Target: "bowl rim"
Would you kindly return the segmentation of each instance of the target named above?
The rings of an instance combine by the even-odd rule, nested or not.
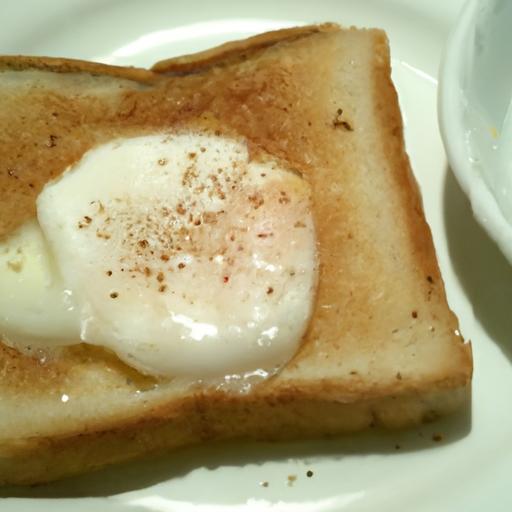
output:
[[[438,119],[440,131],[450,167],[458,182],[469,199],[475,218],[488,234],[497,244],[507,259],[512,265],[512,228],[499,207],[494,195],[489,188],[477,166],[471,159],[466,138],[465,112],[467,107],[467,101],[464,94],[470,55],[468,51],[471,32],[474,31],[481,0],[467,0],[462,8],[456,24],[450,34],[446,43],[439,70],[438,93]]]

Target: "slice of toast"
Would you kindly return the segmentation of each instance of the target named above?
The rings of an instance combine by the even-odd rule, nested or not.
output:
[[[0,57],[0,195],[2,199],[1,238],[35,215],[35,199],[45,183],[95,145],[115,137],[186,128],[200,122],[246,138],[254,156],[262,149],[301,172],[312,184],[320,266],[319,286],[312,319],[298,354],[275,376],[260,383],[236,383],[227,387],[175,379],[156,379],[141,375],[104,350],[83,345],[63,349],[46,360],[25,356],[0,343],[0,482],[25,484],[48,481],[139,456],[204,441],[239,437],[272,440],[334,435],[378,425],[391,428],[411,426],[453,411],[469,401],[472,369],[471,348],[458,333],[457,319],[447,306],[444,288],[417,187],[406,156],[397,97],[390,78],[389,50],[385,34],[378,30],[343,30],[333,24],[273,32],[190,56],[158,63],[153,71],[117,68],[76,61],[18,57]]]

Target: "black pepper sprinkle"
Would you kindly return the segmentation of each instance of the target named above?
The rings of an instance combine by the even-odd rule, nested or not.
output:
[[[114,299],[118,297],[118,293],[116,292],[112,292],[111,294],[110,292],[110,296],[113,300]]]
[[[268,287],[266,292],[268,295],[273,293],[274,289],[272,287]]]
[[[111,275],[112,277],[112,271],[110,270],[106,272],[106,275],[110,277]]]
[[[411,314],[412,318],[416,319],[418,316],[418,315],[417,311],[413,310]]]
[[[312,477],[314,473],[312,472],[314,471],[308,470],[306,474],[307,477],[310,478]]]
[[[433,284],[434,280],[433,280],[432,276],[428,275],[430,276],[427,276],[427,281],[432,284]]]
[[[183,263],[179,263],[178,266],[179,269],[181,269],[185,268],[186,265]]]
[[[47,147],[51,148],[56,146],[56,141],[58,137],[55,135],[50,135],[48,140],[46,144]]]
[[[333,127],[335,128],[342,127],[347,131],[353,131],[353,127],[345,120],[342,119],[343,111],[340,107],[337,111],[337,115],[335,117],[333,121]]]
[[[443,437],[441,434],[437,433],[436,433],[432,435],[432,439],[434,442],[438,442],[442,441]]]

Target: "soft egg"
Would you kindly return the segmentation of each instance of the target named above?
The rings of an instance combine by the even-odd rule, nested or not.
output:
[[[37,218],[52,265],[53,280],[60,288],[55,293],[59,299],[48,305],[47,318],[68,318],[64,336],[55,336],[55,331],[38,324],[38,339],[46,338],[48,344],[86,343],[103,346],[115,352],[120,359],[144,373],[155,375],[205,377],[238,374],[259,369],[271,370],[287,362],[297,350],[308,325],[314,300],[317,275],[317,258],[310,185],[303,177],[271,159],[250,160],[246,141],[206,133],[154,134],[115,140],[90,150],[58,179],[47,184],[37,199]],[[23,343],[22,321],[3,315],[0,330],[7,333],[11,344]],[[55,304],[69,312],[57,314]],[[65,297],[64,307],[59,298]]]

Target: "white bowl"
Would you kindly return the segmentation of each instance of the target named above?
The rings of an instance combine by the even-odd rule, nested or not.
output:
[[[512,0],[467,0],[448,41],[439,76],[439,119],[441,132],[451,168],[470,201],[475,217],[498,245],[512,264],[512,37]]]

